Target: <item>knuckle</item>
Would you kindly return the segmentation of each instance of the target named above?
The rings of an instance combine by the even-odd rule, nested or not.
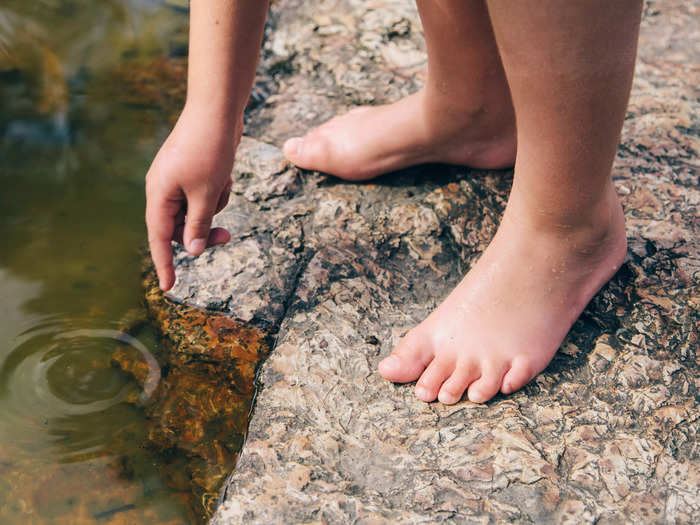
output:
[[[186,223],[191,229],[195,229],[200,230],[209,229],[212,221],[211,217],[207,218],[208,217],[193,217],[186,221]]]

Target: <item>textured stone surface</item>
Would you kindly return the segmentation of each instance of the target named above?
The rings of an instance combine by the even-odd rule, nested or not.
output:
[[[309,212],[307,195],[296,195],[301,187],[301,179],[297,170],[291,169],[278,149],[244,138],[240,144],[229,207],[216,218],[216,224],[227,228],[232,234],[232,242],[219,249],[207,251],[205,255],[193,260],[181,249],[176,255],[178,278],[170,297],[193,305],[228,313],[240,320],[268,327],[279,325],[300,271],[304,239],[302,220]]]
[[[698,19],[698,2],[659,0],[646,5],[637,74],[614,174],[628,220],[629,254],[626,264],[590,304],[545,372],[520,392],[480,405],[463,402],[450,407],[416,401],[411,385],[395,386],[379,378],[375,366],[406,330],[424,318],[451,289],[487,245],[498,224],[513,175],[508,172],[476,172],[465,168],[426,166],[383,177],[371,184],[353,185],[288,167],[276,148],[247,139],[238,156],[231,203],[217,220],[233,229],[234,241],[196,260],[178,254],[175,299],[217,310],[277,334],[274,347],[259,375],[259,392],[239,464],[227,481],[214,523],[391,523],[586,522],[697,522],[700,515],[698,444],[698,325],[700,265],[698,163]],[[258,138],[276,144],[355,104],[390,101],[419,87],[425,61],[419,21],[409,1],[320,1],[280,0],[275,2],[255,93],[271,95],[250,109],[248,130]]]

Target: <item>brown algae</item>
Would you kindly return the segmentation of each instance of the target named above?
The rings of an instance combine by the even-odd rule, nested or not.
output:
[[[255,371],[260,360],[266,356],[270,348],[268,336],[256,328],[246,326],[224,315],[173,302],[165,297],[158,287],[153,274],[150,270],[144,280],[149,320],[162,337],[158,358],[163,365],[162,377],[152,396],[142,407],[146,416],[147,438],[145,447],[158,458],[158,467],[173,490],[187,497],[189,506],[199,520],[212,516],[223,481],[233,469],[243,441],[254,396]],[[146,388],[149,375],[149,366],[133,347],[124,345],[115,351],[113,361],[123,370],[133,375],[142,387]],[[132,395],[131,402],[139,405],[138,398]],[[137,332],[140,328],[137,324],[130,329]]]

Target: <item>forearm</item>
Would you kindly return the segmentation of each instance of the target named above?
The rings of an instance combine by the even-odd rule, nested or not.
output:
[[[253,84],[269,0],[190,0],[190,35],[188,73],[187,106],[192,107],[206,120],[217,122],[228,127],[235,126],[240,122]]]

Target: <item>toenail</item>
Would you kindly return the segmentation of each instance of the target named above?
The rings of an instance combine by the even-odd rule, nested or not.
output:
[[[389,368],[393,370],[397,369],[400,365],[400,359],[395,356],[391,355],[381,361],[380,364],[383,368]]]
[[[425,387],[418,385],[417,385],[415,389],[415,396],[422,400],[426,400],[429,396],[429,392]]]
[[[300,155],[301,153],[303,143],[303,139],[299,137],[293,137],[286,142],[284,146],[284,150],[288,153],[294,155]]]
[[[485,401],[484,397],[482,396],[480,392],[476,391],[469,391],[468,393],[468,397],[471,402],[476,403],[484,403]]]
[[[458,401],[457,396],[451,393],[442,391],[438,397],[439,401],[445,404],[453,404],[457,402]]]

